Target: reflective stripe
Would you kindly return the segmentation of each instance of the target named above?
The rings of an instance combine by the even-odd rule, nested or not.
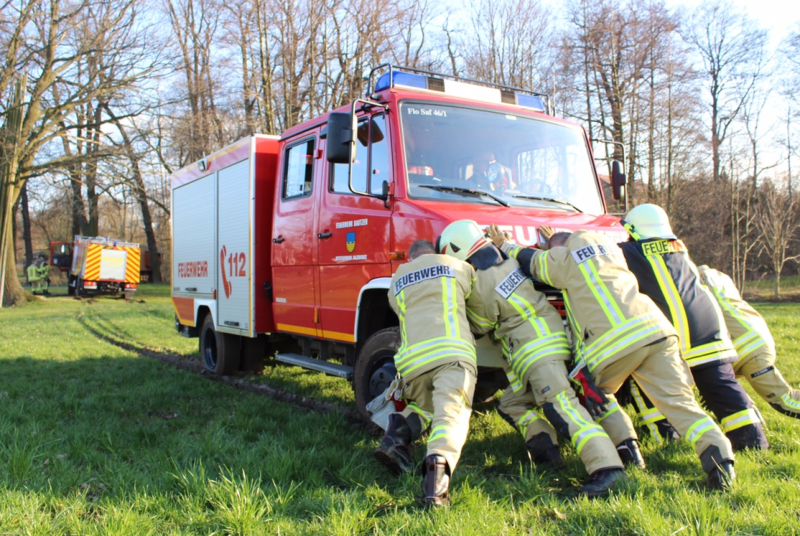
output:
[[[456,278],[441,278],[443,294],[443,304],[444,318],[447,319],[445,328],[447,337],[454,338],[460,338],[459,328],[457,320],[457,312],[458,302],[453,298],[457,295],[456,286]]]
[[[654,423],[665,418],[656,408],[648,408],[646,403],[637,384],[634,382],[630,382],[631,394],[634,400],[638,415],[643,419],[643,423],[649,431],[652,438],[658,443],[663,443],[663,439],[657,427]],[[651,420],[644,420],[644,415],[651,412],[655,412],[661,417]]]
[[[753,408],[749,408],[736,413],[735,413],[726,417],[721,420],[721,424],[722,430],[726,433],[743,427],[761,422],[758,413]]]
[[[616,301],[611,297],[605,284],[599,277],[594,266],[595,261],[590,260],[577,266],[583,275],[588,287],[603,310],[610,324],[615,327],[619,326],[623,322],[624,317],[620,311]]]
[[[680,350],[684,352],[690,348],[691,340],[688,319],[680,294],[669,271],[665,261],[662,256],[648,256],[647,259],[651,265],[655,276],[660,288],[669,308],[671,317],[671,321],[677,332],[679,337]]]
[[[750,322],[747,316],[742,313],[731,301],[727,295],[723,286],[718,286],[711,281],[710,274],[706,274],[705,278],[712,293],[721,307],[736,321],[748,331],[744,334],[739,336],[733,342],[734,347],[741,360],[747,357],[753,352],[763,346],[769,346],[769,342],[759,330],[755,323]],[[768,329],[764,323],[763,328],[768,331]]]
[[[606,418],[612,414],[620,410],[620,407],[616,401],[614,401],[606,405],[607,410],[601,417],[597,419],[597,422],[602,422]]]
[[[529,322],[535,331],[538,337],[543,337],[549,334],[549,330],[543,318],[537,317],[534,305],[529,302],[521,296],[517,295],[516,293],[512,293],[506,300],[517,310],[520,315]]]
[[[511,389],[515,392],[520,391],[523,387],[518,378],[516,374],[513,370],[508,370],[506,373],[507,378],[508,378]]]
[[[692,348],[683,353],[683,357],[690,367],[717,360],[730,359],[739,359],[729,339],[725,339],[711,342]]]
[[[429,443],[433,441],[442,437],[446,436],[449,428],[445,425],[441,425],[432,429],[429,437],[427,441]]]
[[[474,312],[471,308],[467,307],[467,315],[470,321],[477,326],[489,330],[493,330],[497,328],[497,324],[490,321]]]
[[[785,405],[794,409],[800,411],[800,401],[795,400],[791,397],[791,393],[786,393],[781,396],[781,400]]]
[[[558,333],[541,340],[535,340],[525,345],[515,352],[513,356],[509,359],[509,363],[514,371],[517,373],[518,377],[524,379],[529,368],[535,363],[545,356],[556,355],[562,354],[568,357],[570,352],[565,334]]]
[[[547,260],[549,251],[544,251],[542,252],[534,252],[534,259],[538,260],[540,267],[539,274],[542,281],[547,284],[552,286],[551,279],[550,281]]]
[[[476,364],[475,346],[460,340],[443,337],[429,340],[404,348],[396,354],[394,359],[396,367],[401,376],[405,376],[422,366],[443,357],[458,356]]]
[[[530,424],[542,418],[533,409],[527,411],[519,421],[518,425],[518,429],[521,434],[523,438],[527,438],[527,429]]]
[[[570,403],[565,392],[560,392],[556,398],[565,414],[579,427],[578,431],[572,435],[570,439],[578,454],[579,455],[587,442],[592,438],[606,435],[603,429],[598,425],[583,418]]]
[[[400,309],[399,318],[401,330],[401,339],[402,341],[401,346],[398,350],[398,353],[403,351],[407,337],[405,321],[406,309],[404,291],[402,291],[395,296],[398,306],[399,311]]]
[[[741,360],[749,356],[757,350],[763,347],[768,347],[769,345],[767,341],[756,331],[752,331],[742,336],[741,336],[734,341],[734,347]],[[753,338],[752,342],[746,345],[747,340]]]
[[[700,419],[690,426],[687,432],[687,438],[693,447],[695,447],[697,442],[707,431],[716,427],[715,423],[707,416]]]
[[[423,426],[422,427],[423,430],[427,428],[432,420],[432,414],[420,408],[416,403],[412,402],[407,402],[407,408],[416,413],[421,418]]]
[[[601,337],[590,345],[584,348],[582,357],[591,372],[604,361],[618,352],[625,349],[650,336],[663,331],[664,327],[656,315],[646,315],[630,319],[618,327],[608,331]]]

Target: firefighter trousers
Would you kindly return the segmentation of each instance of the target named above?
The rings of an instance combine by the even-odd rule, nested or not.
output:
[[[734,364],[734,370],[737,376],[742,376],[748,381],[756,393],[780,413],[796,418],[800,418],[800,390],[792,388],[775,366],[775,355],[771,350],[763,349]]]
[[[513,405],[503,406],[505,395],[501,398],[501,412],[506,414],[515,423],[515,427],[524,435],[527,444],[540,433],[547,433],[555,445],[553,428],[563,436],[569,438],[577,453],[581,458],[589,475],[603,469],[623,467],[615,446],[601,426],[595,423],[587,411],[579,402],[569,382],[567,369],[563,360],[559,359],[535,364],[527,375],[521,395],[512,396]],[[535,408],[540,408],[552,427],[542,420],[536,413]],[[547,445],[545,441],[535,441],[536,446]]]
[[[451,476],[455,469],[467,436],[472,408],[472,402],[476,381],[476,375],[471,365],[463,365],[457,361],[433,369],[407,381],[402,395],[408,404],[401,413],[406,420],[414,413],[420,417],[424,429],[430,426],[430,434],[427,440],[427,456],[437,454],[443,456],[447,462]]]
[[[694,381],[705,407],[716,416],[721,425],[723,431],[731,442],[734,451],[750,448],[768,449],[768,444],[760,416],[752,401],[743,388],[736,380],[733,367],[729,364],[714,364],[691,369]],[[632,380],[631,391],[638,412],[648,430],[657,438],[668,438],[672,435],[670,422],[656,409],[649,398],[637,388],[636,382]]]
[[[691,381],[687,365],[680,355],[676,336],[671,336],[636,350],[627,355],[592,371],[597,386],[607,394],[615,393],[630,375],[635,379],[643,392],[655,403],[655,407],[672,423],[679,433],[691,443],[700,458],[704,470],[707,474],[722,461],[735,459],[730,442],[716,423],[699,406],[690,387]],[[615,444],[637,436],[630,419],[618,406],[614,404],[600,422]]]

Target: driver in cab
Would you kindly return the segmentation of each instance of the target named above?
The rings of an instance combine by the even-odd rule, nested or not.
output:
[[[480,154],[473,167],[473,174],[466,179],[477,188],[485,189],[493,192],[497,192],[516,189],[516,184],[513,179],[511,169],[497,161],[494,153],[490,152],[485,152]]]

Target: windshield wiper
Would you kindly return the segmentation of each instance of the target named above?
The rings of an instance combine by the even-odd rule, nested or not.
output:
[[[519,194],[506,194],[514,198],[519,198],[545,201],[553,203],[567,206],[580,213],[584,213],[579,208],[567,201],[561,199],[542,196]]]
[[[495,195],[489,192],[468,187],[463,187],[443,185],[418,185],[418,187],[431,189],[448,192],[462,192],[475,195],[486,196],[492,199],[502,206],[506,207],[510,206],[507,202]]]

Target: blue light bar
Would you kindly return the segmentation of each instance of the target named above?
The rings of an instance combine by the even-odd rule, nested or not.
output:
[[[543,112],[547,111],[541,98],[537,96],[516,93],[517,100],[517,104],[524,107],[531,108],[537,111]]]
[[[400,85],[414,87],[422,89],[428,89],[427,84],[427,77],[421,75],[403,72],[401,71],[392,71],[393,81],[393,85],[390,81],[390,73],[383,74],[378,80],[375,87],[375,92],[379,92],[395,85]]]

